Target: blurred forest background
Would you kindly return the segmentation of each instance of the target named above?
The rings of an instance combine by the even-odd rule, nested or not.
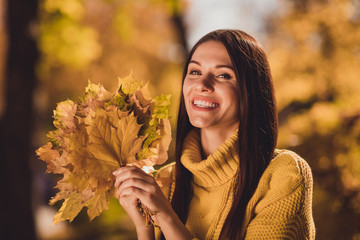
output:
[[[84,211],[70,224],[66,222],[51,226],[52,217],[60,206],[51,207],[46,204],[55,193],[53,187],[58,179],[45,173],[45,164],[36,158],[34,151],[46,142],[46,133],[54,128],[52,124],[52,112],[57,102],[82,96],[88,80],[103,84],[106,89],[113,90],[118,86],[117,77],[124,77],[132,70],[138,80],[150,81],[152,96],[163,93],[173,95],[170,112],[174,131],[184,57],[193,43],[189,41],[190,33],[202,15],[201,11],[191,22],[185,18],[197,0],[0,0],[0,185],[1,189],[0,216],[0,239],[136,239],[133,226],[115,199],[111,199],[110,208],[90,223]],[[294,150],[307,160],[313,170],[314,180],[314,192],[313,207],[318,239],[360,239],[360,7],[360,0],[278,0],[276,8],[265,16],[261,16],[263,23],[259,35],[252,34],[261,41],[267,51],[273,75],[279,111],[280,129],[278,147]],[[174,146],[170,147],[170,162],[173,157]],[[219,7],[225,1],[218,1]]]

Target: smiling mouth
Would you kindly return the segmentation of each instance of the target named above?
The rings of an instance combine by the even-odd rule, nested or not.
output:
[[[194,100],[193,103],[194,106],[201,108],[212,109],[217,107],[220,105],[217,103],[211,102],[200,100]]]

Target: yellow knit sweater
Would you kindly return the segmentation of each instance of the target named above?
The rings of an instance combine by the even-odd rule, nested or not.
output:
[[[243,222],[243,228],[238,230],[242,233],[242,239],[315,239],[315,229],[312,214],[312,175],[308,164],[296,154],[287,150],[277,150],[276,155],[272,160],[260,179],[257,189],[247,205],[244,219],[238,219]],[[225,220],[232,204],[234,188],[239,159],[237,153],[237,134],[235,133],[212,154],[208,158],[203,160],[201,156],[201,146],[199,132],[192,130],[185,139],[181,162],[194,175],[192,184],[194,194],[190,204],[188,217],[186,225],[195,238],[202,239],[218,239]],[[156,177],[163,182],[162,191],[171,200],[174,188],[174,163],[161,168]]]

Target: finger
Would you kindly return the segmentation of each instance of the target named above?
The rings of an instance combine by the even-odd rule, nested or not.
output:
[[[140,199],[140,196],[142,196],[144,191],[140,189],[133,187],[128,187],[126,188],[117,190],[117,193],[119,197],[119,199],[124,198],[129,198],[129,197],[133,198]]]
[[[125,172],[133,170],[139,172],[139,173],[143,173],[147,174],[144,171],[139,168],[135,166],[125,166],[123,167],[122,167],[114,171],[113,174],[115,176],[122,174]]]
[[[127,196],[121,196],[123,197],[119,198],[119,202],[124,208],[133,207],[137,208],[138,204],[138,200],[139,201],[137,198],[130,195],[125,195]]]
[[[124,189],[132,187],[140,189],[143,191],[151,193],[155,193],[156,189],[156,187],[153,183],[149,183],[143,180],[144,179],[130,178],[132,179],[128,179],[122,182],[118,189],[121,191]]]
[[[138,199],[145,205],[149,207],[149,208],[157,211],[160,208],[165,207],[166,203],[169,203],[163,195],[160,189],[158,190],[157,191],[156,186],[151,186],[146,190],[144,190],[142,186],[138,187],[132,186],[128,186],[124,187],[122,185],[118,191],[118,194],[120,199],[124,197],[130,196],[134,197]]]
[[[155,181],[155,180],[152,176],[148,175],[142,171],[137,168],[133,168],[123,171],[120,172],[115,175],[116,177],[114,185],[117,189],[124,181],[131,179],[140,179],[146,182],[153,184]]]
[[[125,181],[132,179],[137,179],[150,183],[152,182],[151,179],[148,178],[148,176],[145,176],[141,174],[136,171],[134,171],[130,170],[130,171],[123,172],[122,174],[118,175],[117,176],[115,180],[114,186],[117,188]]]
[[[130,177],[134,174],[137,174],[138,176],[143,175],[143,176],[147,176],[147,174],[140,169],[134,166],[128,166],[126,167],[122,167],[116,170],[112,173],[116,178],[119,176],[123,177],[123,178]],[[121,178],[118,180],[122,180],[123,179]]]

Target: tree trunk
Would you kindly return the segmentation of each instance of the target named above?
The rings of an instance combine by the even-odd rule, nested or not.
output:
[[[5,111],[0,120],[0,184],[1,188],[0,217],[0,239],[36,239],[31,201],[31,182],[30,154],[34,154],[31,143],[33,120],[33,110],[32,106],[33,98],[33,92],[36,80],[35,73],[35,65],[38,55],[35,41],[31,33],[31,24],[35,24],[38,5],[38,0],[7,0],[6,20],[8,36],[8,48],[4,74]]]

